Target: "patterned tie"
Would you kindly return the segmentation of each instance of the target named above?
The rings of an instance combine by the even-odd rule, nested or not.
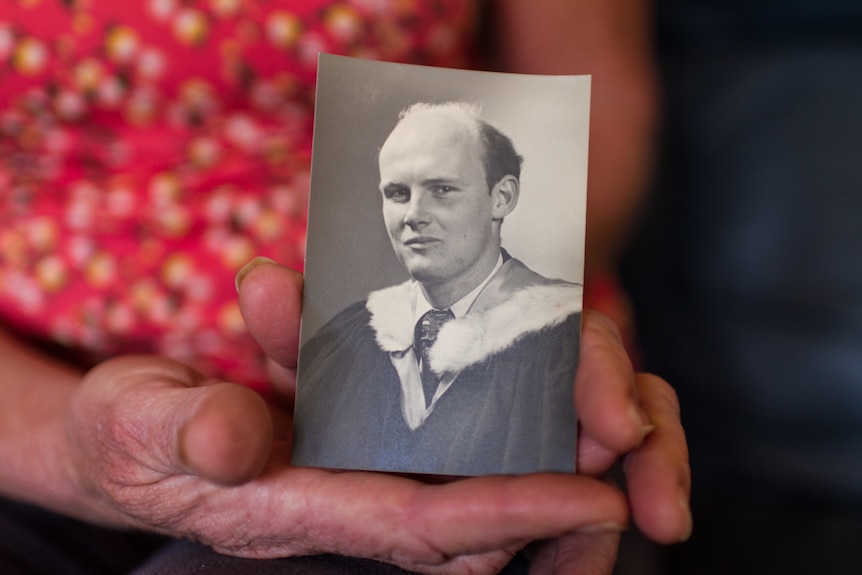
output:
[[[439,380],[438,376],[432,372],[429,366],[429,352],[436,340],[440,329],[446,322],[454,318],[454,314],[449,310],[443,310],[431,309],[423,315],[417,323],[414,330],[414,346],[418,360],[420,360],[421,376],[426,402],[429,407],[437,390]]]

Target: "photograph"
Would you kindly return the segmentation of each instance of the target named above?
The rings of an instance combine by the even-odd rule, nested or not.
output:
[[[580,343],[591,77],[510,74],[380,62],[321,53],[318,71],[292,464],[301,466],[458,476],[575,471],[577,424],[573,393]]]

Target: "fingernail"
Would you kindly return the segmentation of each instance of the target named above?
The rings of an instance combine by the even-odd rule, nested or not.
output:
[[[259,256],[254,258],[244,265],[237,273],[235,277],[235,287],[238,292],[242,282],[251,271],[263,264],[274,264],[278,263],[269,258],[263,256]]]
[[[640,448],[644,443],[649,435],[656,429],[655,425],[649,424],[641,427],[641,436],[636,445],[631,450],[636,450]]]
[[[688,496],[684,493],[680,493],[679,498],[679,504],[683,512],[686,519],[686,525],[683,534],[680,539],[680,542],[688,541],[692,534],[693,530],[693,519]]]
[[[645,411],[639,406],[635,404],[630,404],[629,409],[630,417],[636,426],[642,428],[647,427],[652,425]]]
[[[631,404],[629,408],[631,418],[633,422],[641,431],[641,436],[636,447],[640,447],[649,435],[651,433],[655,430],[655,426],[649,420],[645,411],[637,405]]]

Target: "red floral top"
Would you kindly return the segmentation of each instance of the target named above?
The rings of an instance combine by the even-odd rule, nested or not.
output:
[[[182,360],[210,374],[259,387],[264,381],[260,351],[245,329],[236,305],[234,273],[254,255],[264,255],[296,268],[302,267],[317,53],[322,51],[368,58],[455,67],[470,65],[476,8],[465,0],[5,0],[0,8],[0,322],[23,332],[67,347],[92,361],[117,353],[154,352]]]

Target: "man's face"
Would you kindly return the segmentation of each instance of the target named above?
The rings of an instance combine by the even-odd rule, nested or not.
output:
[[[396,254],[412,277],[427,287],[446,285],[466,294],[483,280],[493,267],[499,254],[498,224],[492,222],[492,198],[485,180],[481,145],[475,125],[462,115],[440,110],[420,112],[403,120],[393,131],[381,149],[379,160],[384,221]]]

